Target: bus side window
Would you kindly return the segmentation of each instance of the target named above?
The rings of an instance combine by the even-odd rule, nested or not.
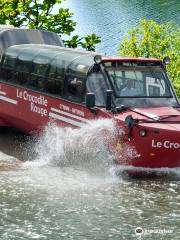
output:
[[[14,68],[16,61],[16,57],[9,55],[5,55],[3,61],[2,60],[1,71],[1,76],[3,80],[13,82],[14,80],[15,75],[14,77],[14,75],[15,71],[14,73]]]
[[[17,83],[22,85],[27,83],[29,78],[29,74],[31,65],[31,62],[24,61],[20,60],[17,60],[16,66],[15,71],[16,69],[15,75],[16,81]]]
[[[86,83],[87,91],[95,94],[95,99],[96,105],[100,106],[105,104],[105,101],[106,91],[108,88],[104,78],[101,72],[91,72],[88,76]]]
[[[0,78],[5,81],[13,81],[14,75],[14,70],[3,66],[1,66],[0,74]]]
[[[3,62],[3,65],[8,68],[12,68],[13,69],[15,67],[16,61],[17,58],[13,56],[9,55],[5,55]]]
[[[46,73],[48,65],[46,64],[42,64],[34,63],[33,65],[33,69],[31,75],[29,79],[28,84],[29,85],[32,87],[37,88],[39,90],[43,91],[46,85],[47,80],[46,75]]]
[[[64,76],[62,67],[58,65],[57,59],[55,59],[51,62],[50,66],[49,71],[47,75],[47,82],[45,90],[50,93],[54,94],[63,95],[64,85]]]

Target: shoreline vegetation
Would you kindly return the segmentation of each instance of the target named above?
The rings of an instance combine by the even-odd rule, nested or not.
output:
[[[176,91],[179,99],[180,97],[180,27],[171,22],[159,24],[155,21],[143,19],[140,22],[138,26],[131,29],[124,38],[120,45],[118,54],[122,56],[144,57],[151,58],[158,58],[162,60],[165,56],[169,56],[171,60],[167,67],[167,71],[170,78]]]

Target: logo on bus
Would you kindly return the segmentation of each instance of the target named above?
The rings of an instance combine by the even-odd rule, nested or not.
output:
[[[36,96],[32,94],[28,93],[28,91],[24,90],[24,91],[17,89],[17,98],[24,99],[22,100],[30,102],[30,111],[41,115],[42,117],[44,116],[48,116],[47,109],[46,109],[48,105],[48,100],[43,96],[42,95]]]
[[[168,140],[162,141],[155,141],[153,138],[152,143],[152,147],[155,148],[159,148],[174,149],[180,149],[180,143],[176,142],[172,142]]]

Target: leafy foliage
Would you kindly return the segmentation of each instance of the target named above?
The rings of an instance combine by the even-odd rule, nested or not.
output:
[[[70,36],[73,31],[74,31],[77,24],[72,18],[74,14],[70,12],[68,8],[59,8],[58,13],[53,13],[54,6],[59,6],[56,4],[61,4],[63,0],[0,0],[0,24],[3,24],[7,23],[16,27],[27,27],[31,29],[38,29],[56,32],[62,37],[62,36],[66,35]],[[88,50],[95,50],[94,45],[100,42],[100,38],[96,34],[92,34],[85,37],[81,38],[77,35],[72,38],[72,39],[64,41],[66,46],[72,47],[76,47],[80,45]]]
[[[159,24],[154,21],[150,20],[151,21],[145,20],[141,20],[139,26],[134,28],[129,31],[127,36],[125,37],[120,45],[119,54],[122,55],[140,57],[153,57],[162,59],[166,56],[170,56],[171,60],[170,64],[167,66],[167,70],[172,81],[179,98],[180,98],[180,28],[172,23]]]
[[[75,48],[79,45],[80,45],[84,48],[90,51],[95,51],[95,47],[94,44],[97,44],[101,42],[100,37],[96,36],[97,35],[93,33],[92,35],[87,35],[87,36],[83,38],[79,38],[79,36],[77,35],[73,36],[71,40],[67,41],[66,41],[65,45],[69,47]]]

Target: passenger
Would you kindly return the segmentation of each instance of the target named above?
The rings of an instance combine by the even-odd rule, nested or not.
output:
[[[121,90],[120,95],[121,96],[128,96],[126,97],[131,96],[136,96],[138,95],[138,91],[134,88],[134,80],[132,79],[127,79],[126,86],[126,87]]]
[[[84,89],[84,85],[83,81],[76,78],[74,78],[74,79],[70,81],[69,86],[70,93],[71,92],[74,94],[81,94],[79,95],[83,94]]]
[[[73,100],[77,102],[84,102],[85,98],[85,87],[84,83],[81,79],[75,78],[73,79],[69,79],[69,82],[67,90],[67,95],[69,100]]]

